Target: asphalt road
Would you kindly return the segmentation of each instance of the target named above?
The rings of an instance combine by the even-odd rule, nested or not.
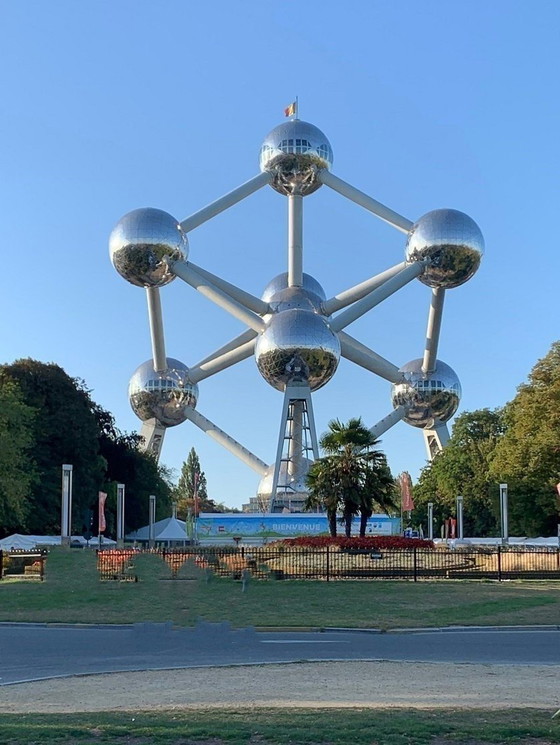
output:
[[[449,630],[418,632],[369,633],[345,631],[262,633],[250,628],[237,630],[226,624],[201,624],[194,628],[174,628],[169,624],[136,624],[132,626],[99,626],[85,627],[0,624],[0,686],[25,681],[81,674],[213,666],[328,660],[371,660],[497,664],[560,665],[560,628],[540,630]]]

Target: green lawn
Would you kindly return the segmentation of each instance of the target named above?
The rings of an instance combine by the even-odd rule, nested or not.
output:
[[[194,624],[199,617],[211,621],[229,620],[234,626],[321,628],[329,626],[390,628],[419,626],[560,624],[560,582],[519,581],[502,583],[461,581],[451,582],[342,581],[329,583],[317,581],[252,581],[244,594],[240,582],[225,578],[214,578],[207,583],[204,574],[193,566],[183,567],[177,580],[170,579],[170,570],[156,555],[140,555],[134,569],[140,578],[139,582],[101,582],[97,576],[95,552],[55,548],[49,555],[46,565],[46,581],[0,581],[0,621],[91,623],[173,622],[178,625]]]
[[[560,742],[560,721],[551,719],[551,712],[535,710],[517,710],[474,712],[447,710],[413,711],[398,709],[381,711],[358,709],[299,709],[290,711],[274,709],[224,709],[215,711],[209,710],[109,713],[69,715],[0,715],[0,745],[56,744],[61,745],[89,745],[110,743],[116,745],[307,745],[319,744],[332,745],[419,745],[429,743],[433,745],[476,745],[480,743],[514,743],[530,745],[547,745]]]

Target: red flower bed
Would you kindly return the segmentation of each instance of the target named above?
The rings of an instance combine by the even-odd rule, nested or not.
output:
[[[294,538],[288,538],[274,543],[277,545],[303,547],[320,548],[328,546],[337,546],[343,549],[405,549],[418,548],[433,549],[435,544],[430,540],[408,538],[400,536],[380,536],[354,537],[348,538],[344,537],[318,536],[301,536]]]

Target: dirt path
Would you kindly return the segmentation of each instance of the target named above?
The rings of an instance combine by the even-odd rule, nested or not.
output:
[[[0,712],[67,712],[113,710],[138,710],[225,706],[276,707],[404,707],[421,708],[444,707],[481,708],[532,707],[552,709],[560,707],[560,667],[542,666],[375,662],[320,662],[295,664],[119,673],[56,679],[0,687]]]

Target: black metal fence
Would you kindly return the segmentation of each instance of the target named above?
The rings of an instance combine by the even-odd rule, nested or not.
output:
[[[46,550],[21,550],[11,549],[9,550],[0,550],[0,580],[5,579],[34,579],[42,581],[44,578],[44,567],[47,555]]]
[[[439,549],[345,549],[336,547],[318,548],[285,547],[272,545],[259,547],[189,547],[182,549],[150,551],[160,557],[168,566],[172,577],[179,578],[203,573],[238,578],[250,576],[260,579],[308,579],[329,581],[340,580],[380,580],[384,579],[413,581],[447,579],[488,579],[500,581],[510,579],[547,579],[560,580],[560,549],[488,548],[443,550]],[[98,569],[102,579],[137,580],[135,559],[141,552],[129,549],[119,550],[98,551]]]

